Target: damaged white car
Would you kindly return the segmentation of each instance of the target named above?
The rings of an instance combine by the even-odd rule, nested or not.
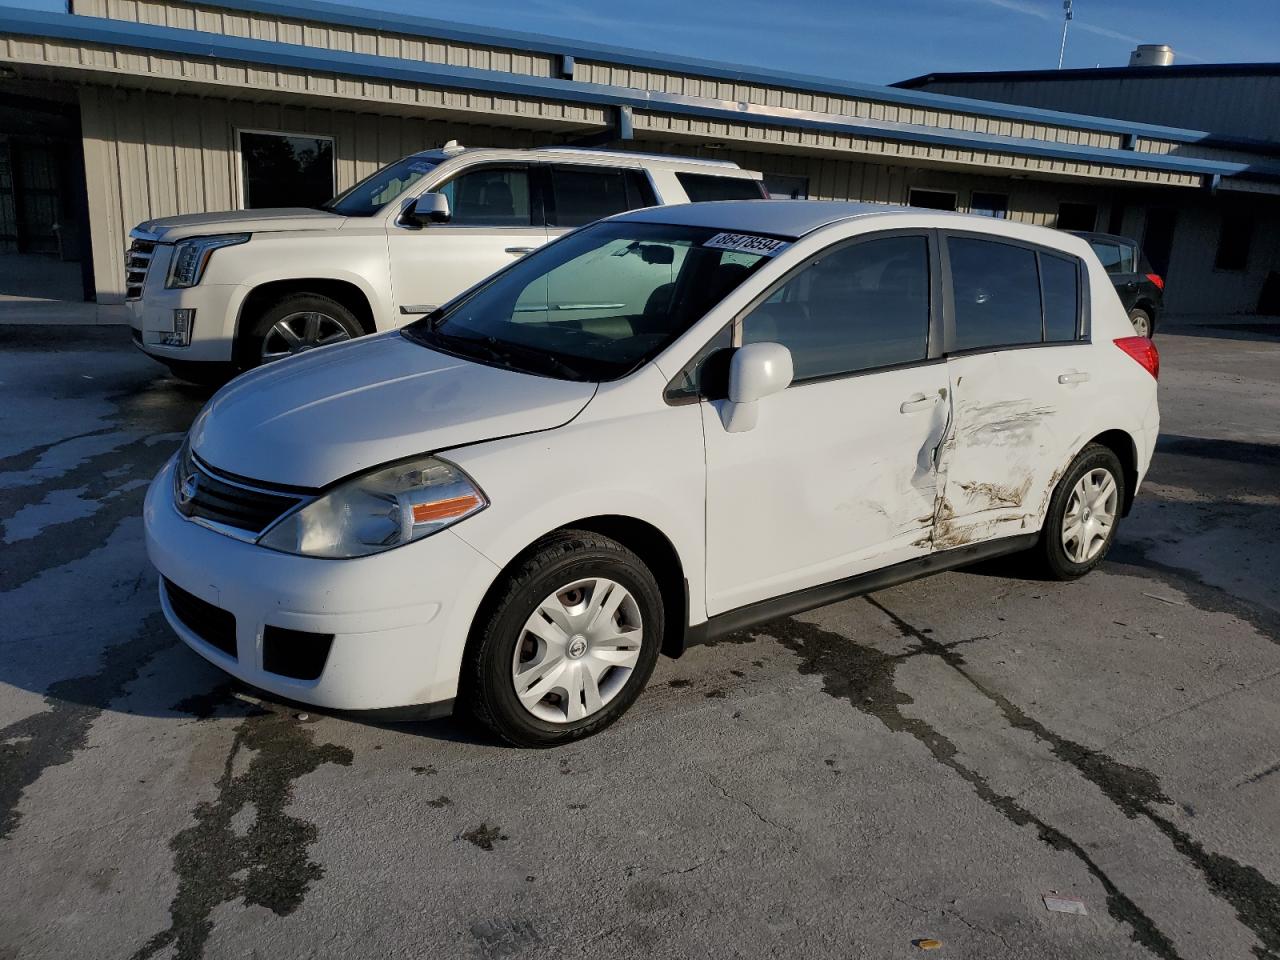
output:
[[[231,674],[289,700],[392,717],[439,715],[462,703],[511,743],[542,747],[586,736],[614,722],[640,694],[660,653],[677,654],[696,640],[1004,552],[1023,551],[1055,578],[1078,578],[1102,561],[1146,471],[1158,430],[1156,348],[1135,335],[1110,281],[1085,241],[1060,232],[982,218],[846,203],[754,201],[662,207],[622,215],[578,230],[519,261],[407,329],[316,350],[242,376],[213,397],[147,495],[146,528],[167,619],[192,648]]]

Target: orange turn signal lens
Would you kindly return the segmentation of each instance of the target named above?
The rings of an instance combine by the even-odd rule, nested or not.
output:
[[[470,494],[427,503],[414,504],[411,509],[414,524],[438,522],[462,516],[481,506],[483,502],[478,495]]]

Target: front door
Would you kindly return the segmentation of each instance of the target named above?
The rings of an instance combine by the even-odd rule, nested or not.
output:
[[[949,331],[952,353],[947,363],[953,400],[953,423],[939,454],[945,483],[934,533],[935,550],[945,550],[975,542],[1037,531],[1060,472],[1085,439],[1074,435],[1072,410],[1085,406],[1098,387],[1089,366],[1092,349],[1086,341],[1082,308],[1083,266],[1077,258],[973,235],[946,238],[953,307]]]
[[[451,221],[418,227],[395,224],[389,230],[389,252],[396,323],[410,322],[548,241],[541,203],[526,165],[501,164],[471,167],[435,190],[449,198]]]
[[[707,465],[707,575],[709,616],[928,553],[929,531],[939,490],[935,456],[949,418],[947,371],[931,329],[935,297],[928,235],[899,233],[835,245],[790,277],[741,320],[741,342],[780,342],[791,350],[795,371],[792,387],[761,402],[758,424],[747,432],[727,433],[721,422],[722,401],[702,402]]]

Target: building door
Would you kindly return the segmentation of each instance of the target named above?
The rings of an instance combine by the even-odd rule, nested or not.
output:
[[[1176,209],[1164,207],[1155,207],[1147,210],[1146,223],[1142,245],[1143,251],[1156,273],[1163,277],[1168,278],[1176,221]]]

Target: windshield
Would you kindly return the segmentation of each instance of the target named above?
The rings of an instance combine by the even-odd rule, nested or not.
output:
[[[341,194],[323,204],[322,209],[349,216],[371,216],[398,197],[408,188],[436,167],[440,161],[420,156],[409,156],[378,170]]]
[[[621,221],[597,223],[572,234],[508,268],[464,300],[405,328],[405,335],[425,345],[485,363],[563,379],[600,381],[620,378],[658,354],[746,279],[761,263],[785,244],[778,240],[727,233],[706,228]]]

